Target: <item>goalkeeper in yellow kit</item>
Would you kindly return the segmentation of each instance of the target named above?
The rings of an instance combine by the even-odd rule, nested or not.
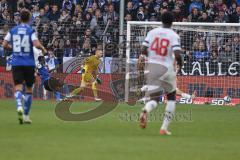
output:
[[[92,86],[93,93],[95,101],[100,101],[102,100],[98,97],[97,90],[97,84],[101,84],[101,80],[98,76],[98,72],[99,65],[101,62],[100,58],[101,58],[103,54],[102,47],[101,45],[98,45],[94,55],[87,57],[84,61],[84,65],[82,69],[82,78],[81,82],[80,87],[73,90],[68,98],[74,97],[75,96],[83,90],[87,85],[91,84]]]

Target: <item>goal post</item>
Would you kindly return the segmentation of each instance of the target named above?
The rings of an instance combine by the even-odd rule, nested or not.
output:
[[[240,95],[240,40],[240,24],[232,23],[199,23],[179,22],[175,22],[172,27],[174,31],[179,34],[183,51],[182,56],[184,60],[184,64],[179,76],[177,84],[178,88],[190,94],[196,90],[198,97],[201,97],[202,101],[212,101],[216,99],[220,99],[226,96],[232,97],[233,102],[239,103]],[[152,29],[161,26],[162,22],[151,22],[129,21],[127,24],[127,31],[126,64],[125,87],[125,101],[127,102],[136,95],[134,93],[139,86],[136,82],[136,78],[138,74],[136,67],[136,54],[139,54],[141,45],[148,32]]]

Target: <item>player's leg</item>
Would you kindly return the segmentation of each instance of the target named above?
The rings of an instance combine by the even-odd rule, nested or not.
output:
[[[23,122],[23,106],[22,102],[23,98],[23,84],[24,78],[23,74],[22,69],[21,67],[17,67],[13,66],[12,69],[13,80],[15,85],[15,92],[14,96],[15,94],[16,106],[18,115],[19,123],[22,124]]]
[[[77,88],[73,90],[67,98],[71,98],[75,96],[84,90],[84,89],[87,85],[91,79],[91,76],[88,74],[82,74],[82,78],[81,82],[80,87]]]
[[[172,134],[168,131],[168,127],[170,123],[174,117],[175,110],[176,106],[176,91],[174,91],[172,92],[168,94],[167,93],[167,98],[168,100],[166,104],[165,113],[163,121],[163,123],[160,130],[160,134],[165,135],[165,134],[168,135]]]
[[[23,122],[26,123],[30,124],[33,121],[31,121],[29,116],[32,103],[32,95],[33,85],[35,81],[35,68],[33,67],[25,67],[24,72],[25,70],[24,76],[26,87],[25,94],[24,109]]]
[[[146,75],[147,78],[146,85],[142,87],[141,91],[145,91],[145,98],[150,97],[150,101],[146,102],[142,112],[140,116],[140,127],[145,128],[147,123],[147,116],[151,111],[157,107],[160,95],[161,95],[162,88],[160,78],[161,77],[167,72],[167,68],[159,64],[148,64],[147,67],[146,71],[150,72]]]
[[[167,101],[165,111],[165,113],[162,125],[160,130],[160,134],[163,135],[171,135],[171,132],[168,131],[168,127],[171,121],[173,120],[176,106],[176,76],[175,72],[169,71],[167,76],[162,83],[163,87],[167,94]]]
[[[98,97],[97,89],[97,86],[98,82],[96,81],[95,80],[92,84],[92,89],[94,97],[94,100],[96,101],[100,101],[103,100]]]
[[[81,86],[73,90],[70,94],[70,96],[74,96],[78,94],[86,87],[87,83],[83,80],[82,80],[80,85]]]
[[[43,85],[45,90],[50,92],[54,92],[54,93],[56,100],[57,101],[61,101],[61,95],[59,91],[54,89],[57,89],[59,87],[57,87],[54,88],[49,86],[53,86],[55,84],[55,86],[59,85],[57,83],[52,83],[52,79],[53,80],[55,79],[51,78],[47,80],[43,83]]]
[[[184,98],[191,99],[195,98],[196,94],[195,96],[195,91],[192,95],[185,93],[179,89],[177,87],[176,89],[176,94],[179,95]]]
[[[57,102],[61,101],[61,95],[59,91],[54,91],[54,94]]]
[[[43,100],[47,100],[47,91],[43,86]]]

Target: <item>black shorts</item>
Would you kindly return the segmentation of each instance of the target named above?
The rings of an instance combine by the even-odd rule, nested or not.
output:
[[[54,77],[49,78],[51,79],[46,80],[43,84],[45,89],[52,92],[53,91],[59,91],[61,87],[62,87],[64,83],[59,79]]]
[[[43,86],[44,84],[44,88],[48,91],[52,92],[53,91],[49,85],[49,83],[50,79],[49,79],[45,81],[44,80]]]
[[[33,66],[12,66],[12,72],[14,84],[16,85],[20,84],[24,84],[24,81],[27,87],[32,87],[35,81],[35,67]]]

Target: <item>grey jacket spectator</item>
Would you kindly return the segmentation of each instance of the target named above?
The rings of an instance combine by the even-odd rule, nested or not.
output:
[[[219,61],[224,62],[235,62],[237,60],[236,55],[233,51],[232,53],[231,46],[228,45],[224,47],[223,51],[220,52],[219,57]]]

